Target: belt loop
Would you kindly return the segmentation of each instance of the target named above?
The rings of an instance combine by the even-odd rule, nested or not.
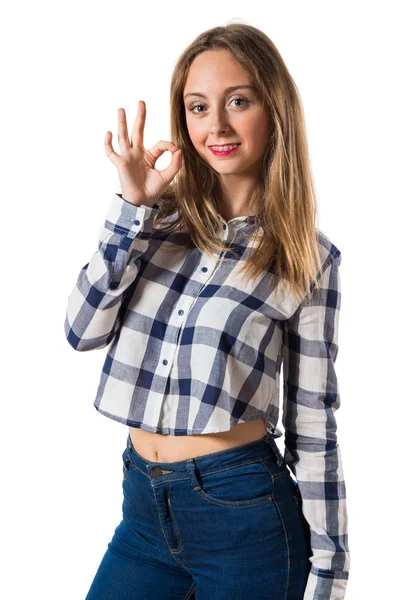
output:
[[[196,473],[196,467],[194,458],[191,458],[186,460],[186,464],[191,480],[192,486],[195,491],[201,490],[201,486]]]
[[[268,437],[266,441],[270,446],[274,453],[277,459],[277,465],[280,466],[283,464],[283,457],[280,452],[275,440],[272,435],[268,434]]]

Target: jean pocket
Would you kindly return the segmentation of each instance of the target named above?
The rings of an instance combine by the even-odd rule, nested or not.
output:
[[[256,461],[247,462],[224,469],[216,469],[211,472],[199,474],[198,479],[201,488],[196,491],[206,500],[217,505],[223,505],[233,507],[248,507],[272,501],[273,485],[273,479],[261,460]]]

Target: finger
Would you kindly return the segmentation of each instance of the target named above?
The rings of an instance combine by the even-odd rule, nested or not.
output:
[[[144,128],[146,116],[146,106],[145,102],[140,100],[138,103],[137,113],[136,116],[132,131],[132,145],[136,144],[143,147],[144,132]]]
[[[173,152],[177,150],[177,146],[172,142],[163,140],[161,140],[155,144],[149,151],[154,157],[156,161],[164,152],[169,151]]]
[[[106,155],[115,165],[117,164],[117,160],[119,156],[114,150],[112,144],[112,132],[108,131],[107,131],[104,143]]]
[[[180,149],[172,150],[173,153],[170,165],[164,169],[160,171],[160,175],[162,176],[164,180],[170,182],[182,166],[182,153]]]
[[[121,107],[118,111],[118,140],[121,152],[127,151],[130,147],[131,149],[131,144],[128,135],[125,110]]]

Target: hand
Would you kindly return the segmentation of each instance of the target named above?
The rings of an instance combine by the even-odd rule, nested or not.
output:
[[[121,155],[117,154],[112,147],[112,133],[108,131],[104,142],[106,154],[111,161],[117,168],[121,186],[121,194],[126,201],[136,205],[144,204],[148,206],[154,205],[182,166],[181,150],[172,142],[159,140],[150,150],[146,150],[143,145],[143,134],[146,115],[146,106],[144,101],[139,101],[137,113],[132,132],[132,141],[129,140],[125,110],[122,108],[118,110],[118,139]],[[173,155],[170,165],[162,171],[155,169],[156,160],[166,151],[171,151]]]

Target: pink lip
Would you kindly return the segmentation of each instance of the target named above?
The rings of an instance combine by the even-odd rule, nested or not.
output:
[[[227,151],[217,151],[210,147],[209,148],[210,150],[214,155],[221,156],[232,154],[234,152],[240,147],[240,143],[239,145],[232,149]]]

